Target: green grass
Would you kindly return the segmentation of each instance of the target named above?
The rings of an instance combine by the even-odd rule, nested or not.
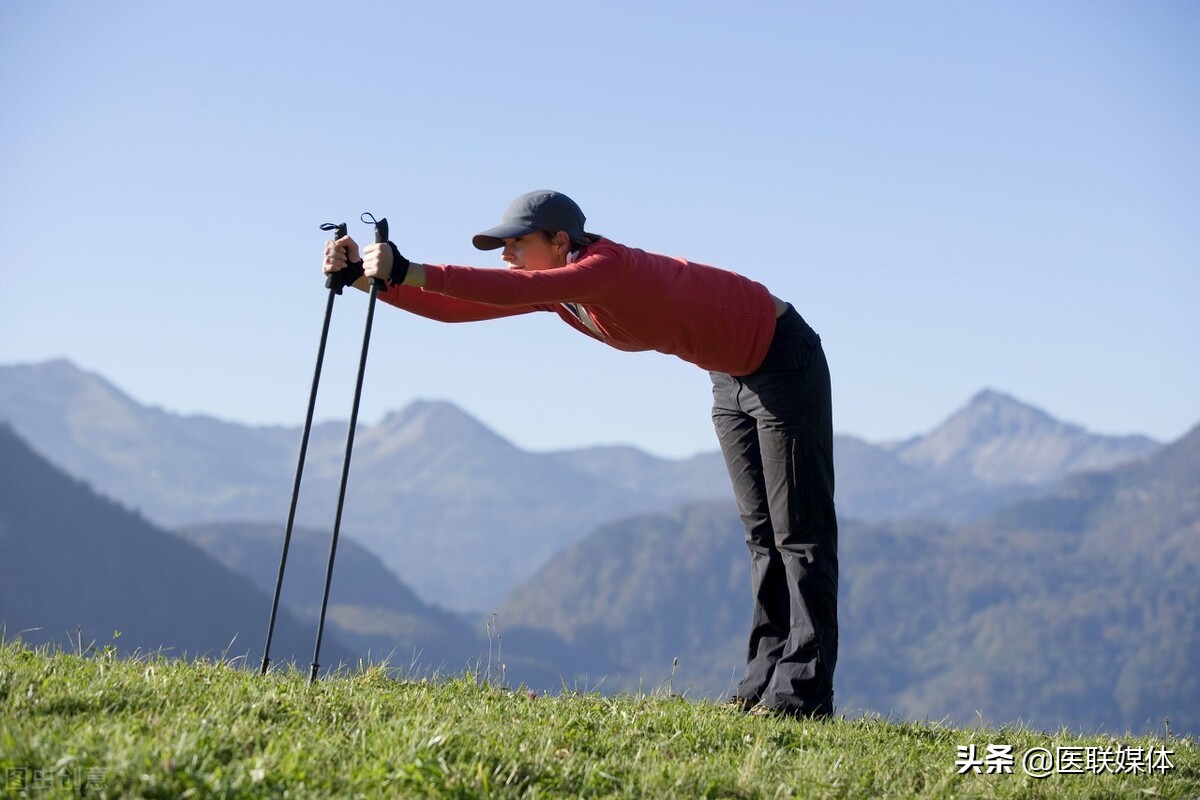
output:
[[[1195,742],[1187,739],[1112,738],[1012,729],[964,729],[865,718],[822,722],[747,718],[709,704],[662,696],[534,695],[487,685],[469,676],[436,680],[397,680],[379,665],[348,671],[308,686],[306,674],[288,669],[261,676],[254,671],[219,662],[117,657],[112,649],[81,654],[0,643],[0,779],[5,779],[5,796],[86,797],[409,797],[432,798],[517,797],[773,798],[778,797],[1200,797],[1200,759]],[[1171,770],[1149,774],[1054,774],[1039,780],[1021,769],[1021,754],[1033,747],[1093,748],[1113,753],[1118,746],[1170,750]],[[958,774],[958,748],[972,743],[981,757],[988,745],[1013,745],[1012,774]]]

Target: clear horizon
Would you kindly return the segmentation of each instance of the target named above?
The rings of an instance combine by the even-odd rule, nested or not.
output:
[[[403,405],[383,410],[377,418],[366,418],[360,414],[359,425],[378,426],[390,415],[405,413],[413,404],[430,403],[448,403],[523,451],[530,452],[551,452],[609,446],[625,446],[637,448],[660,458],[685,459],[693,455],[719,451],[715,440],[711,447],[684,454],[664,454],[655,452],[632,442],[586,442],[545,448],[532,446],[448,399],[432,397],[413,397]],[[1015,395],[994,387],[985,387],[965,399],[942,418],[922,430],[889,439],[866,439],[853,433],[835,429],[835,435],[855,437],[873,445],[885,445],[927,435],[967,408],[981,393],[994,392],[1035,411],[1045,413],[1058,423],[1083,428],[1087,433],[1099,436],[1145,436],[1167,446],[1200,425],[1200,418],[1178,437],[1162,440],[1141,431],[1113,432],[1094,430],[1075,421],[1058,415],[1052,410],[1036,406]],[[223,423],[253,427],[278,426],[299,429],[303,421],[283,423],[276,422],[256,423],[199,412],[180,412],[135,396],[103,375],[66,359],[58,359],[85,373],[99,378],[135,403],[147,409],[157,409],[180,417],[196,415],[211,418]],[[330,424],[345,425],[349,415],[349,408],[344,415],[314,419],[314,425]],[[55,361],[45,361],[13,364],[0,363],[0,367],[33,367],[49,365]]]

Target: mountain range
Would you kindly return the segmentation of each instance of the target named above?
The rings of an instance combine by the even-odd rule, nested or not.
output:
[[[1160,728],[1165,716],[1176,731],[1197,730],[1200,585],[1200,429],[1165,447],[1142,437],[1098,437],[993,391],[984,391],[935,431],[908,441],[875,445],[839,436],[839,512],[842,522],[842,651],[838,675],[839,708],[932,719],[1007,721],[1111,730]],[[448,404],[423,402],[360,429],[351,499],[360,515],[343,525],[323,662],[368,656],[427,670],[457,671],[469,665],[531,688],[656,688],[703,696],[722,694],[735,682],[749,610],[743,537],[717,453],[672,462],[627,447],[526,454]],[[82,627],[88,637],[121,630],[121,647],[194,653],[227,650],[257,658],[282,543],[282,523],[257,505],[286,502],[299,432],[173,415],[137,404],[102,379],[62,362],[0,369],[0,413],[13,427],[0,435],[0,615],[9,634],[31,625],[51,639]],[[304,524],[295,532],[275,653],[307,662],[328,545],[327,531]],[[394,530],[377,540],[370,535],[369,512],[391,518],[397,507],[367,491],[374,470],[411,470],[404,519],[422,519],[419,541]],[[539,550],[508,561],[527,573],[487,592],[472,592],[472,581],[504,570],[488,561],[524,519],[523,540]],[[337,478],[344,428],[326,423],[309,456],[318,490]],[[450,561],[424,594],[377,549],[381,542],[414,569],[427,567],[435,538]],[[565,488],[505,499],[514,472]],[[571,492],[594,494],[573,509]],[[285,479],[267,482],[278,461]]]
[[[449,403],[420,400],[372,425],[359,423],[342,531],[374,554],[426,602],[465,613],[491,610],[551,557],[601,525],[635,514],[668,510],[685,502],[727,500],[731,495],[723,461],[715,450],[685,459],[661,459],[631,447],[600,447],[545,453],[523,451]],[[199,416],[178,415],[138,403],[99,376],[60,360],[40,364],[0,366],[0,417],[51,462],[161,526],[174,529],[216,522],[258,522],[280,526],[285,520],[300,439],[298,428],[250,426]],[[996,391],[983,391],[939,428],[905,442],[874,444],[843,435],[835,440],[839,515],[868,520],[918,516],[962,520],[978,517],[1006,502],[1035,493],[1075,469],[1107,467],[1151,453],[1161,445],[1147,438],[1099,436],[1062,422]],[[343,457],[345,423],[325,422],[313,428],[297,521],[302,527],[329,530]]]

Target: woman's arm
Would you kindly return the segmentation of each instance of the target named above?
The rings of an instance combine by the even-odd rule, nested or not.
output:
[[[487,268],[421,264],[403,261],[400,268],[405,269],[403,288],[423,288],[425,296],[434,293],[475,305],[491,307],[496,317],[495,307],[513,309],[508,313],[523,313],[534,310],[546,310],[560,302],[596,302],[609,295],[620,278],[621,263],[611,252],[602,250],[585,255],[580,261],[553,269],[539,270]],[[363,248],[364,273],[366,278],[375,277],[390,281],[393,277],[393,251],[389,244],[372,244]],[[410,299],[410,294],[395,299]]]
[[[412,264],[404,285],[392,286],[378,294],[379,299],[391,305],[428,318],[443,322],[469,322],[500,318],[548,309],[531,305],[521,306],[502,306],[462,299],[421,289],[418,284],[410,284],[408,279],[413,278],[412,267],[422,267],[418,272],[423,273],[423,265]],[[366,279],[364,278],[362,288],[366,288]]]
[[[501,306],[552,305],[564,302],[598,302],[610,295],[618,275],[615,264],[602,263],[602,259],[589,256],[573,264],[545,270],[506,269],[437,265],[428,265],[421,272],[421,279],[426,290],[445,294],[454,297]]]

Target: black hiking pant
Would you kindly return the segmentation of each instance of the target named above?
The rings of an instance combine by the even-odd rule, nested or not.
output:
[[[714,393],[713,420],[731,478],[750,553],[753,609],[745,675],[734,694],[746,703],[758,702],[782,712],[799,716],[825,716],[833,713],[833,680],[838,648],[837,595],[838,569],[830,373],[819,337],[792,307],[778,321],[770,349],[758,371],[743,377],[711,372]]]

